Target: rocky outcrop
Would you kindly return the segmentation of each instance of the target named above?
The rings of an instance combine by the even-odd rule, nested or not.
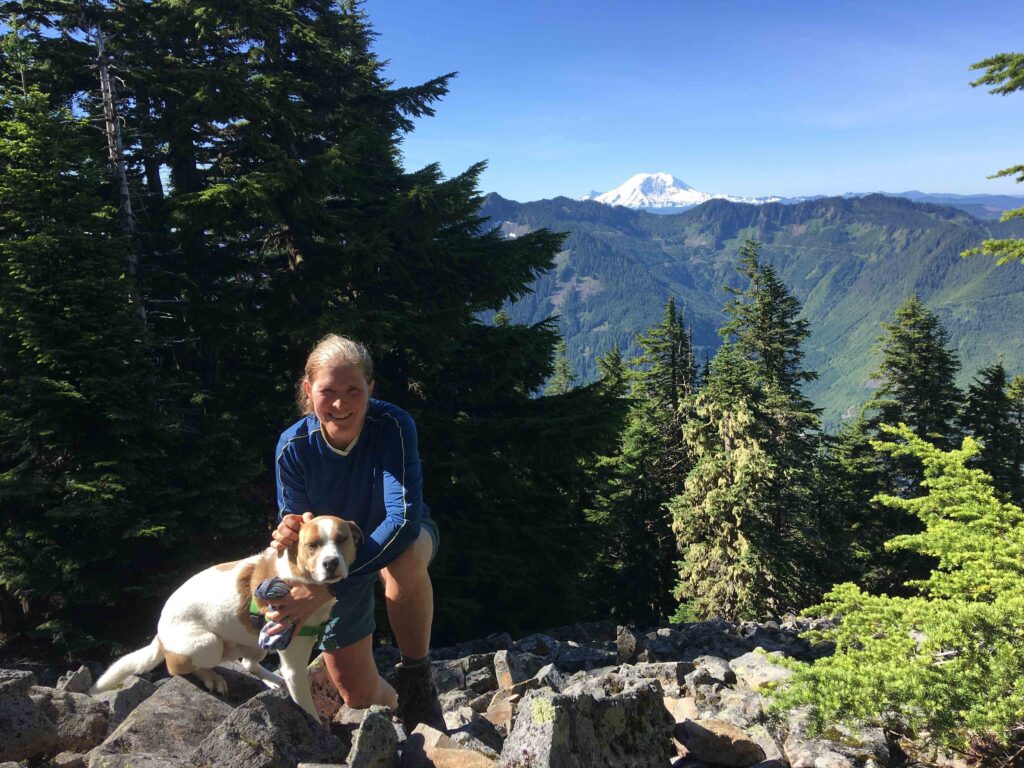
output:
[[[91,698],[79,692],[90,684],[87,668],[62,676],[57,688],[40,687],[32,673],[0,669],[0,760],[73,768],[166,768],[306,766],[310,768],[574,768],[731,766],[735,768],[884,768],[893,765],[884,733],[879,728],[831,729],[824,736],[809,731],[809,712],[768,716],[765,696],[792,673],[780,661],[785,657],[811,661],[830,649],[812,646],[798,636],[812,624],[794,618],[785,622],[736,625],[717,620],[643,631],[602,622],[552,629],[516,640],[503,633],[435,651],[432,666],[449,732],[444,734],[422,725],[410,733],[385,709],[353,710],[344,705],[319,662],[310,665],[315,701],[323,722],[316,722],[282,693],[271,691],[235,664],[218,669],[229,685],[228,695],[213,695],[191,678],[129,679],[122,689]],[[392,676],[397,650],[385,647],[374,651],[382,675]]]

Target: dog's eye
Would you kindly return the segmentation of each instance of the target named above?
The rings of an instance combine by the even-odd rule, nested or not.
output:
[[[310,543],[310,545],[309,545],[311,549],[316,549],[320,547],[321,546],[321,542],[319,541],[315,541]]]

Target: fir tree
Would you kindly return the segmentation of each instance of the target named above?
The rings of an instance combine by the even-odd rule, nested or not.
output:
[[[1019,91],[1024,85],[1024,54],[1016,53],[1001,53],[970,65],[973,70],[985,70],[983,75],[971,83],[971,87],[990,86],[989,93],[1005,95]],[[1024,265],[1024,239],[988,239],[979,246],[965,251],[964,256],[983,254],[994,256],[997,264],[1002,265],[1018,260]],[[1016,165],[999,171],[990,178],[1000,178],[1014,175],[1018,183],[1024,181],[1024,165]],[[1024,217],[1024,206],[1003,212],[1001,218],[1002,222]]]
[[[686,428],[686,441],[697,460],[686,479],[685,490],[670,503],[679,550],[683,556],[676,595],[684,601],[679,615],[749,617],[802,604],[821,584],[823,555],[815,492],[819,428],[818,413],[800,391],[800,383],[814,379],[815,373],[802,369],[800,344],[809,334],[806,323],[798,318],[800,307],[770,267],[758,260],[758,244],[748,241],[742,248],[738,269],[750,282],[725,308],[731,319],[721,330],[726,339],[699,394],[692,399],[693,418]]]
[[[1024,633],[1024,573],[1019,565],[1024,555],[1024,511],[1002,500],[983,471],[968,467],[979,446],[968,436],[960,449],[945,452],[923,440],[905,425],[889,433],[899,440],[875,441],[876,449],[924,462],[925,495],[910,499],[884,494],[878,501],[915,516],[924,528],[919,533],[898,537],[887,544],[890,549],[928,556],[935,565],[929,574],[912,584],[921,594],[907,597],[873,595],[850,583],[837,585],[810,614],[842,618],[832,628],[811,637],[835,642],[835,654],[800,668],[773,706],[783,708],[811,704],[819,727],[840,722],[876,722],[921,747],[939,745],[974,758],[979,765],[994,765],[997,750],[1005,760],[1017,749],[988,749],[987,756],[974,751],[984,737],[1005,748],[1015,737],[1024,707],[1022,637]]]
[[[559,395],[567,393],[571,390],[576,379],[566,353],[565,339],[559,341],[555,350],[554,367],[553,373],[546,384],[544,392],[545,395]]]
[[[871,425],[875,427],[879,424],[907,424],[920,437],[942,446],[950,445],[955,435],[954,425],[961,401],[961,395],[954,382],[960,366],[957,356],[949,347],[949,338],[937,315],[926,308],[916,295],[912,295],[895,311],[893,322],[881,324],[886,334],[880,338],[882,360],[874,378],[882,382],[866,407],[872,412]]]
[[[973,382],[969,385],[959,422],[964,433],[973,436],[981,445],[980,451],[973,463],[991,477],[994,487],[1006,493],[1017,493],[1021,486],[1018,459],[1021,436],[1018,426],[1014,423],[1012,402],[1008,390],[1007,375],[1002,363],[997,362],[978,371]]]
[[[131,244],[118,234],[113,207],[103,204],[106,171],[89,125],[38,89],[26,68],[13,83],[0,85],[0,264],[0,588],[4,628],[12,634],[32,629],[67,649],[92,644],[120,610],[138,608],[132,600],[154,589],[166,576],[167,555],[186,532],[182,495],[174,493],[164,468],[174,447],[160,405],[161,385],[147,354],[146,339],[125,286],[125,254]]]

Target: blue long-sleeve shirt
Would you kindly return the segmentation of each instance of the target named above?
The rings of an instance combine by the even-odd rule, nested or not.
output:
[[[301,514],[308,510],[317,515],[333,515],[355,522],[364,532],[364,541],[350,570],[350,576],[373,573],[385,567],[418,538],[421,520],[430,513],[422,499],[422,472],[414,421],[404,410],[383,401],[370,399],[362,431],[346,451],[340,451],[328,443],[314,414],[305,416],[282,433],[276,452],[276,470],[279,520],[286,514]]]

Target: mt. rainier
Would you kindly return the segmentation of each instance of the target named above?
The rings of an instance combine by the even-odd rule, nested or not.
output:
[[[610,191],[602,194],[592,193],[582,198],[610,205],[617,205],[635,209],[662,209],[679,210],[692,207],[713,199],[724,199],[732,202],[758,204],[781,201],[779,197],[747,198],[703,192],[695,189],[670,174],[663,173],[642,173],[634,175],[621,185]]]

